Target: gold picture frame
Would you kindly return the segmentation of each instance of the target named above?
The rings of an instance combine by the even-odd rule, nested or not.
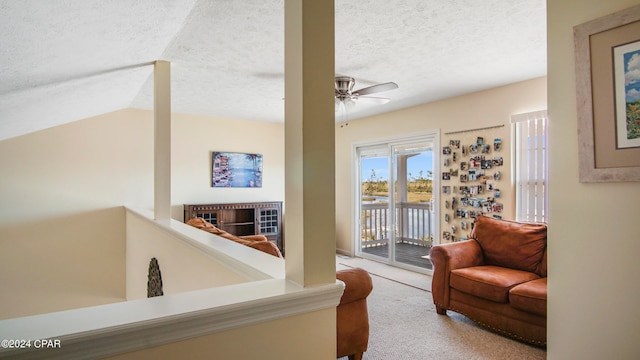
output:
[[[624,80],[625,69],[621,69],[620,54],[616,49],[632,44],[640,44],[640,5],[639,5],[575,26],[574,32],[579,158],[579,174],[580,182],[609,182],[640,181],[640,146],[635,146],[635,138],[632,142],[619,141],[618,137],[626,131],[627,137],[635,135],[635,127],[632,132],[626,124],[628,117],[625,106],[630,105],[624,84],[619,83]],[[632,45],[629,52],[637,51],[640,57],[640,48]],[[640,79],[638,79],[638,89],[640,89]]]

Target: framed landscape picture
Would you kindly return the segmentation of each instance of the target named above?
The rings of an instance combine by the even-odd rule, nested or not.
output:
[[[579,170],[580,182],[611,182],[640,181],[640,4],[633,7],[575,26],[574,32],[579,158]]]
[[[615,79],[616,121],[616,145],[618,149],[627,148],[640,147],[640,41],[637,41],[619,46],[613,48]]]
[[[263,158],[261,154],[257,154],[230,152],[212,152],[212,187],[231,187],[258,188],[262,188],[262,166]]]

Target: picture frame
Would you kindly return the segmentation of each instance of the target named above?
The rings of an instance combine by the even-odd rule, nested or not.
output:
[[[613,182],[640,181],[640,141],[627,141],[620,136],[630,132],[626,129],[627,113],[620,114],[626,105],[627,94],[623,78],[628,71],[624,67],[624,54],[640,53],[640,5],[639,5],[575,26],[574,30],[576,88],[579,155],[579,181],[583,183],[596,182]]]
[[[232,152],[213,151],[211,161],[211,187],[242,188],[262,188],[262,174],[263,156],[260,154],[256,154]]]

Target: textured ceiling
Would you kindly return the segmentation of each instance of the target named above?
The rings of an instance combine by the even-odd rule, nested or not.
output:
[[[152,61],[160,59],[172,62],[172,108],[174,112],[266,121],[283,121],[284,71],[283,0],[76,0],[54,1],[32,0],[0,0],[0,140],[124,108],[152,109]],[[392,100],[383,106],[359,101],[349,115],[351,120],[546,75],[546,0],[385,0],[351,1],[336,0],[336,74],[356,77],[355,89],[389,81],[397,82],[399,89],[379,94]]]

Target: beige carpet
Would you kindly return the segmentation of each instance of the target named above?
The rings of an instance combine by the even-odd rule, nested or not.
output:
[[[449,360],[540,359],[546,359],[546,353],[544,349],[521,343],[499,335],[480,327],[462,315],[449,311],[447,316],[438,315],[435,311],[430,291],[430,276],[391,267],[384,264],[362,259],[337,256],[337,270],[357,266],[369,271],[372,276],[374,289],[368,299],[370,326],[369,349],[364,355],[364,360],[421,360],[426,359]]]
[[[348,267],[359,267],[366,270],[370,273],[384,278],[411,286],[427,291],[431,292],[431,277],[427,275],[415,272],[409,271],[382,263],[361,258],[338,255],[336,258],[336,265],[337,269]]]

